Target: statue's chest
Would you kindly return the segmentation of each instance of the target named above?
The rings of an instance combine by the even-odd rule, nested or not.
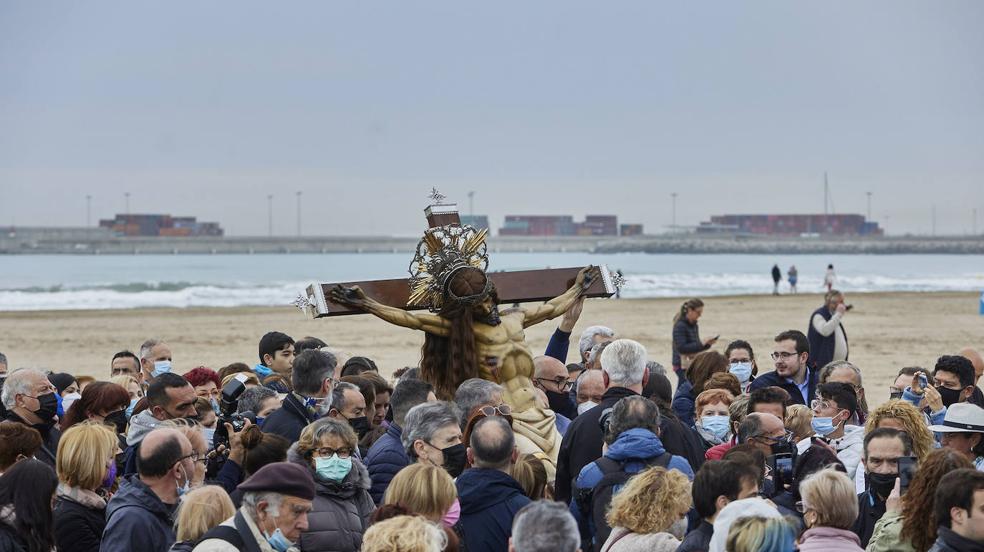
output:
[[[511,343],[520,344],[525,343],[525,333],[521,325],[515,325],[506,323],[502,323],[495,326],[482,325],[475,328],[475,334],[476,341],[479,346],[485,346],[490,347],[507,345]]]

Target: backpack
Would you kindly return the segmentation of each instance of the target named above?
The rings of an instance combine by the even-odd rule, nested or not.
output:
[[[592,489],[581,489],[578,493],[577,502],[583,519],[593,521],[595,530],[594,541],[600,546],[607,540],[611,532],[611,528],[607,524],[606,516],[614,494],[635,474],[626,472],[623,463],[611,459],[604,456],[595,462],[602,474],[601,478]],[[658,466],[666,468],[673,456],[668,451],[646,463],[647,467]],[[587,543],[591,542],[590,535],[581,534]]]

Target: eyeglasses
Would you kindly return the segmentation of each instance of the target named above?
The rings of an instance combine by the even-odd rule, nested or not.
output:
[[[791,357],[798,356],[799,353],[779,352],[774,352],[770,355],[773,360],[786,360]]]
[[[571,390],[573,386],[573,382],[569,381],[569,379],[564,377],[559,377],[554,379],[542,378],[534,378],[534,381],[542,382],[545,381],[550,382],[563,389],[567,391]]]
[[[344,459],[349,458],[353,452],[351,448],[344,448],[334,449],[327,447],[320,447],[322,448],[317,448],[312,451],[321,457],[329,457],[337,454],[338,458]]]
[[[182,457],[178,459],[178,460],[175,464],[182,462],[183,460],[190,459],[194,463],[202,462],[203,464],[207,463],[208,455],[201,456],[194,452],[190,454]]]
[[[793,433],[787,429],[782,437],[777,437],[762,435],[755,436],[756,438],[769,441],[773,444],[776,444],[791,441],[793,437]]]
[[[478,410],[487,417],[496,415],[505,416],[511,416],[511,407],[507,404],[504,403],[497,406],[484,406]]]
[[[803,501],[797,501],[795,504],[795,508],[797,512],[801,513],[805,513],[806,511],[811,509],[812,508]]]
[[[828,401],[819,399],[815,399],[811,401],[810,406],[812,410],[819,410],[828,408],[832,405]]]

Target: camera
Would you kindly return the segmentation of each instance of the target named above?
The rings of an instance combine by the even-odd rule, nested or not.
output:
[[[213,440],[213,445],[216,449],[221,445],[228,445],[229,435],[225,424],[230,424],[235,432],[241,431],[245,425],[246,420],[250,420],[255,425],[255,415],[251,412],[237,412],[239,398],[246,389],[245,383],[249,377],[245,374],[240,372],[232,380],[223,387],[220,400],[220,412]]]

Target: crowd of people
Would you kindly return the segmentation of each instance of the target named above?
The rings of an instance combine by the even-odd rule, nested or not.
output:
[[[518,450],[511,409],[499,384],[471,378],[445,397],[412,366],[384,375],[369,357],[351,356],[319,339],[269,332],[259,340],[257,365],[236,362],[216,370],[201,365],[180,375],[172,371],[172,346],[158,338],[108,357],[105,378],[11,367],[0,353],[0,551],[49,552],[147,551],[540,552],[729,551],[984,551],[984,396],[977,386],[984,364],[976,350],[944,351],[933,366],[900,366],[888,401],[869,410],[860,367],[848,361],[844,295],[831,288],[805,328],[779,331],[764,361],[740,338],[715,351],[717,338],[700,340],[698,322],[705,304],[697,298],[685,302],[674,320],[672,362],[677,385],[642,345],[601,324],[586,327],[575,345],[580,357],[568,364],[567,351],[581,306],[565,317],[544,354],[535,358],[532,383],[542,407],[553,410],[562,439],[558,458]]]

